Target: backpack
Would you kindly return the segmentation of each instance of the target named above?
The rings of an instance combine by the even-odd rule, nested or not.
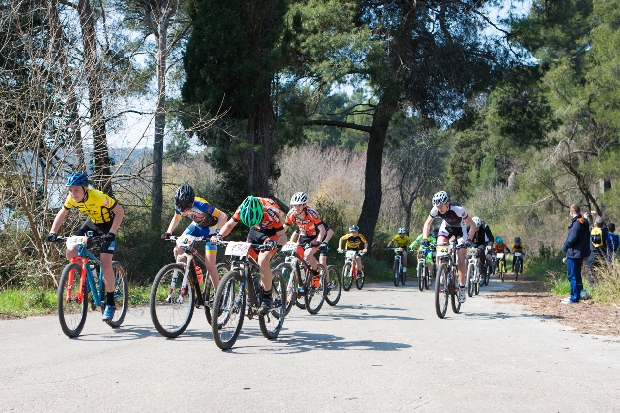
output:
[[[603,236],[602,229],[595,226],[595,227],[592,228],[591,233],[591,240],[592,244],[595,248],[599,248],[603,246]]]

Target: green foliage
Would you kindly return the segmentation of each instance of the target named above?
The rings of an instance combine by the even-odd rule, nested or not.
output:
[[[47,290],[42,287],[31,287],[25,288],[8,289],[0,292],[0,313],[4,313],[17,316],[26,316],[48,314],[54,311],[57,306],[57,292],[51,289]]]

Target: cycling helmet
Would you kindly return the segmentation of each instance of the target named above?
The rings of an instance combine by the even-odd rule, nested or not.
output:
[[[432,203],[435,207],[443,204],[449,201],[449,197],[448,193],[444,191],[440,191],[435,194],[434,195],[432,199]]]
[[[297,192],[292,196],[290,201],[290,205],[303,205],[307,203],[308,199],[307,195],[303,192]]]
[[[89,184],[87,175],[86,175],[82,173],[73,173],[66,177],[66,186],[88,186],[88,183]]]
[[[496,243],[500,244],[504,242],[503,241],[502,237],[496,237]]]
[[[405,228],[404,227],[400,227],[398,230],[398,234],[405,234],[406,232]]]
[[[175,208],[181,212],[185,211],[193,206],[195,195],[193,188],[189,184],[185,183],[180,186],[176,192],[174,199]]]
[[[262,221],[263,217],[263,205],[259,198],[250,195],[244,200],[239,209],[239,212],[241,220],[245,225],[249,227],[253,227],[257,225]]]
[[[516,237],[514,240],[515,243],[519,243],[521,242],[521,238],[520,237]]]
[[[476,228],[479,228],[481,226],[482,222],[479,217],[476,216],[472,218],[473,221],[476,226]]]
[[[354,231],[359,231],[359,227],[356,225],[351,225],[349,228],[349,232]]]

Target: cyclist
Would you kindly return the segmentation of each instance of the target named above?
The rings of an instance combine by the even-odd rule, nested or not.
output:
[[[55,218],[49,233],[47,240],[53,243],[57,238],[57,233],[70,210],[74,207],[86,215],[87,219],[76,233],[77,236],[84,236],[89,231],[93,231],[94,235],[103,236],[104,240],[101,244],[100,262],[104,277],[106,293],[106,305],[102,317],[102,321],[109,321],[113,319],[116,307],[114,297],[115,281],[112,264],[112,259],[116,244],[116,234],[124,217],[124,208],[112,198],[100,191],[90,188],[87,175],[80,173],[72,173],[65,179],[69,194]],[[66,254],[67,259],[71,260],[79,255],[77,245],[67,249]]]
[[[515,237],[514,242],[512,245],[513,254],[516,253],[521,253],[525,256],[525,245],[521,242],[521,238],[519,237]],[[514,262],[515,260],[513,256],[513,258],[511,270],[513,273],[514,271]]]
[[[307,205],[308,196],[303,192],[297,192],[291,197],[290,204],[292,208],[286,216],[283,228],[285,233],[291,224],[295,223],[300,232],[299,243],[304,244],[309,243],[311,246],[304,251],[304,257],[310,265],[314,276],[317,275],[317,261],[314,255],[326,235],[325,228],[319,216],[313,208]],[[303,292],[303,286],[300,286],[300,291]]]
[[[422,245],[428,246],[428,238],[433,220],[438,217],[443,219],[438,235],[437,245],[447,245],[449,240],[452,236],[461,237],[458,241],[461,244],[469,244],[475,232],[475,225],[471,218],[468,214],[464,207],[457,203],[450,202],[448,193],[444,191],[435,193],[432,199],[433,206],[423,227],[423,236]],[[466,289],[465,285],[466,275],[466,251],[463,247],[457,251],[458,257],[459,289],[459,302],[463,303],[466,299]],[[469,232],[466,230],[469,225]]]
[[[193,222],[184,230],[183,235],[190,235],[200,237],[210,237],[216,234],[219,230],[219,226],[228,219],[227,214],[210,205],[205,199],[196,196],[192,187],[189,184],[185,183],[177,189],[174,199],[174,215],[165,233],[161,235],[161,239],[168,239],[178,225],[182,217],[186,216],[190,218]],[[215,290],[217,290],[219,283],[219,278],[216,266],[216,259],[217,247],[208,241],[205,246],[205,264],[212,281]],[[183,253],[183,249],[175,246],[174,251],[175,259],[178,255]]]
[[[485,277],[487,269],[491,267],[491,257],[486,255],[486,247],[492,245],[494,237],[489,226],[477,216],[472,218],[472,219],[476,225],[476,232],[472,240],[473,246],[477,248],[477,253],[479,261],[481,265],[481,276]],[[487,268],[487,263],[489,264]]]
[[[410,238],[406,234],[406,230],[403,226],[398,229],[398,234],[395,235],[388,244],[386,248],[388,248],[393,244],[391,243],[395,243],[398,247],[403,249],[402,253],[403,261],[403,270],[406,274],[407,270],[407,247],[410,242]]]
[[[219,234],[215,235],[216,240],[226,237],[240,221],[250,228],[247,238],[247,242],[255,244],[264,244],[273,246],[274,250],[259,252],[257,260],[260,270],[263,289],[262,302],[259,311],[261,315],[267,314],[271,308],[272,302],[272,273],[270,265],[270,261],[275,252],[275,246],[285,244],[287,240],[280,214],[280,210],[276,202],[269,198],[257,197],[251,195],[246,198],[233,215],[222,227]]]
[[[319,263],[327,268],[327,257],[329,249],[328,244],[329,240],[333,237],[334,231],[322,220],[321,224],[325,229],[325,237],[322,239],[317,239],[322,242],[318,249],[319,253]],[[300,234],[299,228],[296,229],[291,236],[290,241],[292,242],[296,242]]]
[[[359,251],[363,253],[367,253],[368,244],[366,239],[363,235],[359,233],[359,227],[356,225],[351,225],[349,228],[349,233],[341,237],[339,241],[338,252],[342,252],[342,242],[345,241],[345,249]],[[363,271],[361,256],[357,255],[356,257],[357,267],[361,271]],[[364,247],[360,250],[360,248],[363,242]]]
[[[429,249],[426,256],[426,260],[427,266],[429,273],[429,288],[432,283],[433,273],[433,259],[436,253],[436,251]],[[410,251],[418,250],[425,234],[422,233],[413,241],[409,247]],[[436,245],[437,241],[436,240],[440,229],[436,226],[433,230],[433,234],[428,235],[428,240],[431,245]]]
[[[493,249],[497,255],[497,253],[503,253],[507,252],[510,253],[510,250],[507,245],[503,242],[503,238],[502,237],[498,237],[495,239],[495,243]],[[504,268],[507,268],[506,263],[506,257],[505,254],[502,260],[504,264]]]

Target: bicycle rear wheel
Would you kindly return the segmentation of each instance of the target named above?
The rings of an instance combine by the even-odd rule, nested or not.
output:
[[[447,284],[448,274],[449,269],[446,263],[441,263],[438,268],[436,276],[435,289],[435,302],[436,312],[439,318],[444,318],[447,310],[448,301],[449,293],[449,289]]]
[[[185,331],[189,324],[193,315],[195,298],[193,288],[188,284],[186,290],[181,292],[185,268],[185,265],[181,263],[173,263],[165,266],[158,272],[153,282],[150,297],[150,312],[153,323],[158,332],[163,336],[171,338],[177,337]]]
[[[342,286],[345,291],[349,291],[351,287],[352,283],[352,273],[351,275],[352,266],[351,262],[346,262],[343,268],[342,273]]]
[[[207,276],[205,282],[203,294],[203,301],[205,304],[204,308],[206,317],[210,326],[212,323],[212,312],[213,302],[215,294],[215,289],[212,282],[210,276]],[[217,276],[219,280],[229,271],[229,264],[225,263],[219,263],[215,265],[218,272]]]
[[[284,303],[285,311],[285,315],[288,315],[296,301],[298,292],[297,288],[297,284],[295,280],[295,274],[292,266],[288,263],[281,263],[275,268],[280,272],[284,279],[286,283],[286,302]]]
[[[60,280],[58,291],[58,302],[57,306],[59,319],[62,330],[67,336],[71,338],[79,336],[84,326],[87,317],[88,301],[88,294],[86,288],[86,281],[82,287],[84,289],[80,292],[81,278],[81,266],[76,263],[71,263],[64,267]]]
[[[219,285],[214,299],[212,331],[214,340],[216,344],[220,349],[225,350],[230,349],[235,343],[240,333],[244,321],[246,302],[246,290],[241,288],[241,283],[242,277],[239,269],[234,269],[225,274]]]
[[[362,269],[357,269],[356,284],[357,289],[360,290],[363,288],[365,281],[365,275]]]
[[[120,327],[122,324],[126,315],[128,307],[128,300],[129,296],[128,291],[128,284],[124,269],[120,262],[114,261],[112,263],[115,282],[114,293],[114,297],[116,309],[115,314],[113,319],[107,322],[111,327],[116,328]],[[102,304],[102,310],[104,307]]]
[[[425,276],[424,269],[426,266],[424,263],[419,261],[418,263],[417,270],[418,283],[419,289],[420,291],[424,291],[425,287],[426,287],[425,282]]]
[[[395,286],[398,287],[400,280],[400,272],[399,268],[400,266],[399,261],[396,257],[394,260],[393,269],[393,281]]]
[[[319,272],[318,279],[319,277],[319,283],[317,287],[312,286],[312,281],[309,285],[309,289],[304,297],[307,311],[311,314],[317,314],[320,310],[324,302],[325,295],[326,289],[326,282],[325,282],[327,271],[323,265],[320,264],[316,267]]]
[[[455,271],[452,278],[451,287],[451,304],[453,312],[458,314],[460,312],[461,304],[461,303],[458,297],[459,295],[458,277],[458,273],[459,272]]]
[[[341,295],[342,289],[342,285],[340,281],[340,274],[337,269],[336,265],[328,265],[327,268],[327,273],[329,279],[327,283],[327,289],[325,297],[326,302],[331,306],[335,306],[339,302]]]
[[[271,311],[264,315],[259,315],[259,325],[262,333],[266,338],[271,339],[277,338],[282,327],[286,314],[286,303],[287,285],[285,279],[279,269],[272,269],[272,307]]]

